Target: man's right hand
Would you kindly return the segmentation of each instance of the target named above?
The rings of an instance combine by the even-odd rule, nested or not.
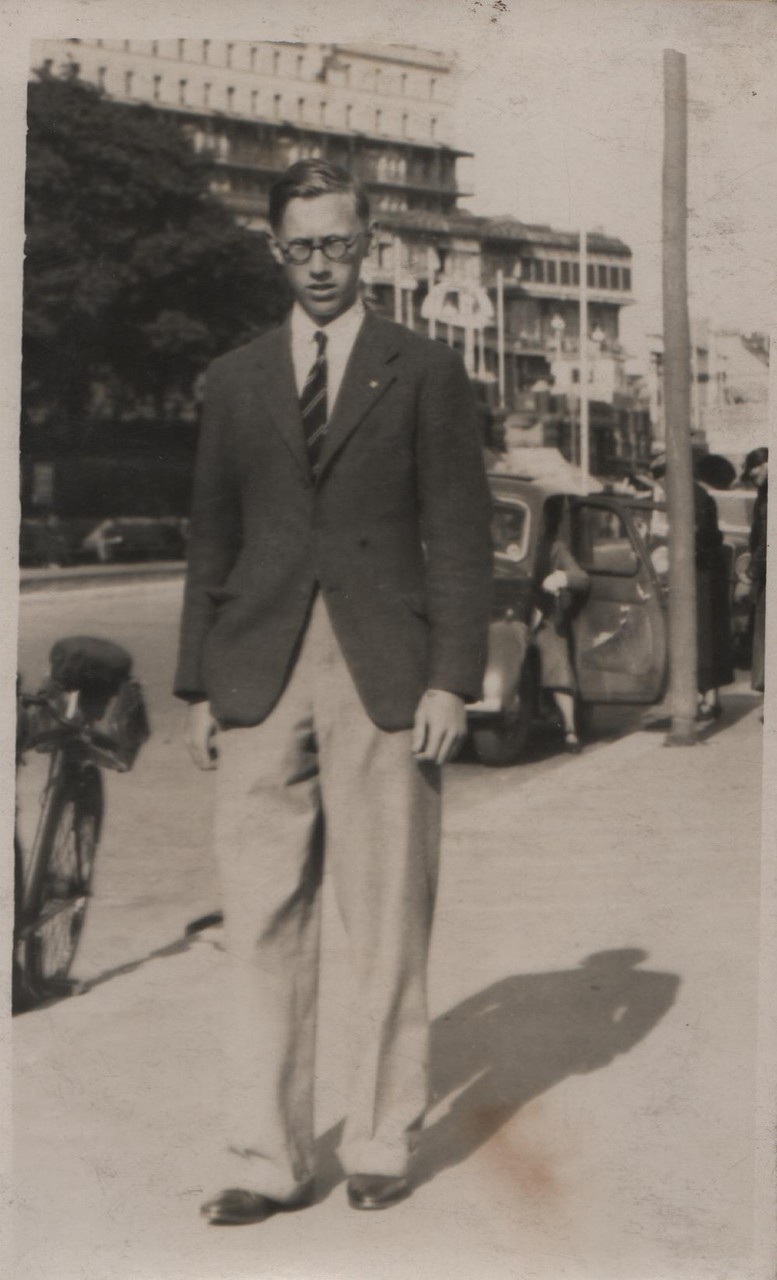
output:
[[[186,746],[196,766],[204,771],[217,768],[217,752],[215,746],[215,737],[218,728],[217,723],[211,712],[209,700],[190,704],[188,711],[185,738]]]

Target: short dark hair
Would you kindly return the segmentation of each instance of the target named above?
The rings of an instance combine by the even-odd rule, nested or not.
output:
[[[744,480],[748,479],[753,470],[764,463],[768,463],[769,450],[767,446],[763,446],[752,450],[746,456],[741,478]]]
[[[272,229],[276,231],[280,227],[286,207],[295,198],[308,199],[327,194],[343,193],[353,196],[358,217],[367,224],[370,218],[370,201],[364,186],[344,168],[328,161],[316,159],[306,159],[291,165],[271,186],[269,200],[269,218]]]

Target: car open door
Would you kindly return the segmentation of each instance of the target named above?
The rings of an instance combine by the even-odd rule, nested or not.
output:
[[[635,517],[627,505],[616,499],[597,495],[572,499],[570,513],[572,552],[590,577],[590,592],[572,623],[578,690],[583,703],[654,703],[663,696],[667,675],[667,637],[663,592]],[[643,521],[647,525],[651,511],[643,508]]]

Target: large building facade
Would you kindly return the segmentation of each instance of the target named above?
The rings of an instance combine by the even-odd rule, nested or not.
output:
[[[32,66],[55,74],[67,67],[127,107],[144,102],[176,117],[196,148],[213,160],[212,188],[244,224],[260,233],[267,229],[268,192],[274,178],[292,162],[307,157],[323,157],[344,165],[359,176],[370,192],[379,230],[365,276],[371,304],[404,323],[457,346],[489,403],[499,403],[530,428],[538,425],[568,454],[574,453],[574,421],[579,403],[580,244],[576,235],[506,217],[478,217],[459,206],[468,193],[457,185],[457,162],[464,154],[451,139],[456,70],[443,54],[404,46],[275,43],[181,38],[160,40],[49,40],[34,42]],[[632,300],[631,252],[624,242],[596,230],[587,236],[588,396],[599,408],[592,415],[597,466],[646,449],[622,429],[626,414],[634,413],[619,337],[619,310]],[[534,389],[552,390],[552,412],[538,410]]]

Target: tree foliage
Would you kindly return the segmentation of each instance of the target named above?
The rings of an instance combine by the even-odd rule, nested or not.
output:
[[[100,91],[71,77],[40,76],[29,87],[23,352],[23,404],[27,422],[55,424],[65,439],[75,443],[95,410],[95,388],[110,389],[111,398],[129,408],[151,402],[161,414],[172,398],[190,397],[197,377],[209,360],[280,318],[287,304],[285,286],[263,238],[238,225],[229,211],[209,192],[209,165],[197,155],[174,119],[146,106],[131,107],[108,100]]]

